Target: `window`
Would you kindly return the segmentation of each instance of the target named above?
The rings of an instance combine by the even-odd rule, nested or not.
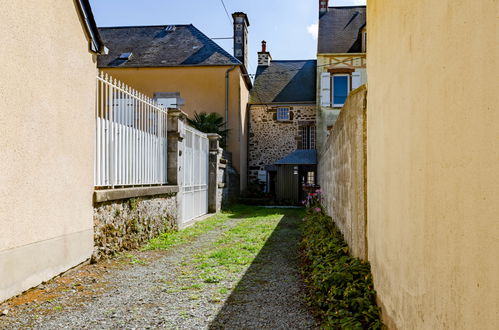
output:
[[[349,93],[350,89],[350,74],[334,74],[332,77],[332,90],[333,106],[337,107],[338,106],[343,106]]]
[[[320,87],[320,103],[322,107],[342,107],[344,104],[351,90],[354,90],[362,85],[362,75],[360,71],[355,71],[351,73],[334,73],[324,72],[321,74]]]
[[[315,185],[315,172],[311,171],[313,172],[307,172],[307,184],[313,185],[314,183]]]
[[[277,120],[279,121],[283,121],[290,120],[289,109],[290,108],[284,107],[280,107],[278,108],[277,109]]]
[[[315,149],[316,147],[316,133],[315,126],[305,126],[303,127],[302,128],[302,149]]]

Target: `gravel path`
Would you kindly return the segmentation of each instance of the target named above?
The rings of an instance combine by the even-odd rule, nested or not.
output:
[[[299,237],[297,226],[299,219],[289,210],[252,263],[216,283],[207,283],[200,278],[199,271],[194,265],[197,256],[204,251],[208,251],[223,233],[238,225],[242,218],[232,218],[219,228],[202,235],[192,242],[166,251],[135,252],[131,255],[119,257],[115,260],[82,267],[0,305],[0,311],[7,309],[9,314],[0,317],[0,329],[34,328],[39,329],[116,329],[125,328],[152,329],[157,328],[184,329],[311,329],[317,326],[303,301],[303,289],[298,274],[297,244]]]

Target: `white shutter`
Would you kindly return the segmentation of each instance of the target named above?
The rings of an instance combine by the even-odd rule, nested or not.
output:
[[[326,72],[322,73],[321,72],[320,87],[320,102],[321,106],[327,106],[327,107],[331,106],[331,80],[330,73]]]
[[[354,90],[356,89],[362,85],[362,80],[361,73],[359,72],[353,72],[352,75],[352,90]]]

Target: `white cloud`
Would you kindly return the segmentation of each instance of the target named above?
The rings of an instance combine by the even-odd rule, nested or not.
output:
[[[316,40],[318,39],[318,25],[319,24],[315,23],[310,25],[307,27],[307,32],[312,35],[313,39]]]

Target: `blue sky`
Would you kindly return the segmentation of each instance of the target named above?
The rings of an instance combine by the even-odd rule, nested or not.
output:
[[[316,47],[315,33],[318,16],[318,0],[224,0],[229,15],[234,12],[241,11],[247,13],[250,21],[249,34],[250,73],[254,73],[256,67],[257,53],[260,49],[261,40],[266,40],[268,49],[274,59],[315,59]],[[232,36],[232,26],[222,4],[221,0],[112,0],[90,0],[96,21],[99,26],[159,25],[166,24],[193,24],[209,37],[214,38]],[[365,5],[365,0],[330,0],[330,6]],[[232,40],[214,40],[229,52],[232,53]]]

